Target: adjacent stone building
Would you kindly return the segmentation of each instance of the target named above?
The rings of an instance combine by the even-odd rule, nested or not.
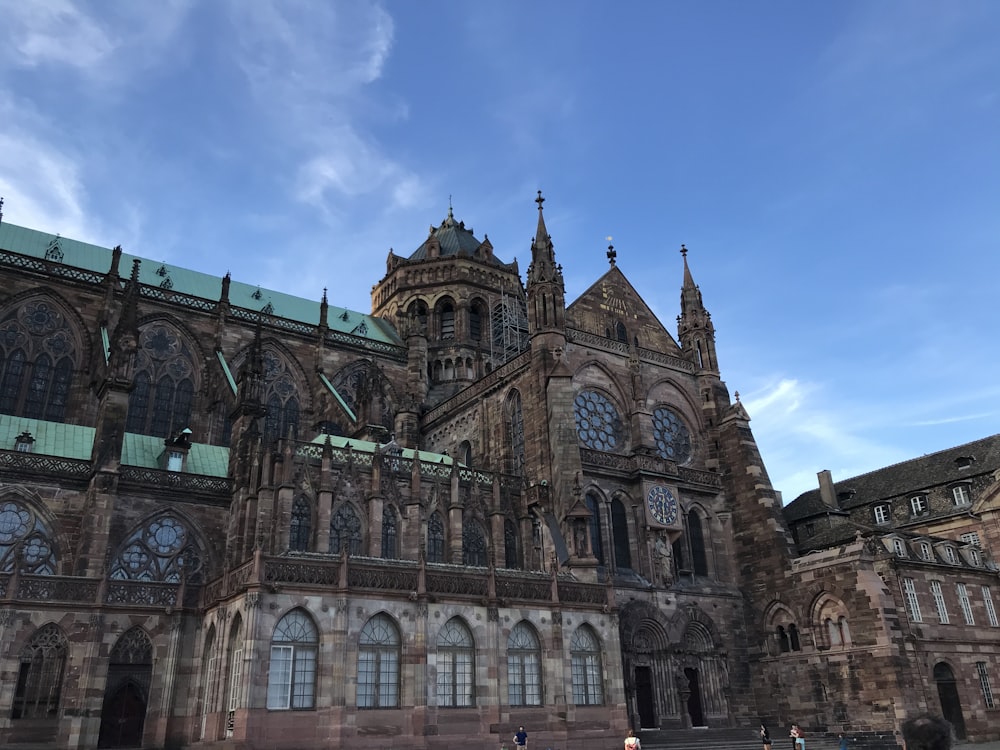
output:
[[[0,222],[0,743],[45,747],[442,748],[471,743],[499,746],[522,723],[542,746],[598,749],[631,727],[672,729],[800,723],[814,732],[849,730],[864,742],[889,744],[901,718],[916,709],[960,710],[969,738],[997,737],[985,691],[998,676],[996,614],[984,597],[1000,585],[985,541],[973,546],[957,515],[944,527],[876,527],[835,503],[800,499],[784,510],[755,445],[747,412],[722,381],[713,325],[682,248],[678,329],[668,332],[633,288],[608,248],[609,270],[569,303],[539,194],[535,235],[525,278],[451,213],[406,257],[390,252],[368,314],[304,299]],[[992,461],[971,451],[978,465],[969,498],[996,498],[995,481],[977,469]],[[938,581],[952,620],[932,627],[909,607],[933,613]]]

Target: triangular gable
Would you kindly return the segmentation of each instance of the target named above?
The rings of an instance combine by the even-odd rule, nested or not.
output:
[[[622,323],[628,345],[637,342],[639,347],[681,357],[679,345],[618,267],[614,266],[609,270],[567,307],[568,326],[597,335],[620,340],[615,324]]]

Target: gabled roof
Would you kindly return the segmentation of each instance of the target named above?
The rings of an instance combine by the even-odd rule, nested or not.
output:
[[[0,226],[0,249],[102,275],[109,273],[113,252],[107,248],[3,222]],[[140,259],[139,282],[145,285],[214,302],[220,300],[223,278],[128,254],[123,252],[118,271],[124,279],[129,277],[133,259]],[[229,290],[229,305],[315,326],[320,322],[320,301],[302,298],[232,279]],[[401,342],[393,328],[386,322],[367,314],[330,305],[328,312],[329,329],[380,342],[397,345]]]
[[[924,491],[932,487],[962,481],[1000,468],[1000,434],[912,459],[858,476],[835,482],[834,489],[840,508],[846,510],[880,501]],[[818,488],[803,493],[784,508],[785,519],[791,522],[830,512],[830,508],[822,502]],[[972,464],[965,468],[960,468],[960,459],[973,458]]]

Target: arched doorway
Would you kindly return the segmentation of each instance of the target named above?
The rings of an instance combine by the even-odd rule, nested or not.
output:
[[[688,693],[687,702],[687,710],[691,723],[691,727],[700,727],[705,726],[705,721],[702,707],[701,692],[699,676],[699,671],[694,668],[684,668],[684,676],[687,682],[686,689],[682,691]]]
[[[106,688],[102,710],[98,746],[102,748],[124,748],[141,746],[152,670],[152,644],[142,628],[134,627],[119,638],[110,655]]]
[[[934,666],[933,675],[937,687],[942,716],[952,724],[957,739],[966,739],[966,731],[960,699],[954,674],[950,666],[944,662],[940,662]]]

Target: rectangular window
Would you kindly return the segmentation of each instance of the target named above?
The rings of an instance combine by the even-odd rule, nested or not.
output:
[[[993,602],[989,586],[983,585],[982,588],[982,595],[989,623],[991,626],[996,627],[1000,626],[1000,621],[998,621],[997,613]]]
[[[898,539],[894,539],[893,542],[894,552],[896,556],[901,557],[906,557],[906,550],[905,545],[902,540]]]
[[[974,626],[975,622],[967,587],[964,583],[957,583],[956,588],[960,604],[966,624]]]
[[[950,620],[942,590],[940,581],[931,581],[930,586],[941,624],[949,624]]]
[[[927,511],[927,507],[926,498],[923,496],[912,496],[910,500],[911,515],[919,515]]]
[[[960,540],[965,543],[973,545],[977,547],[981,547],[980,538],[978,532],[968,532],[960,535]]]
[[[889,506],[885,505],[879,505],[874,507],[874,515],[876,524],[881,525],[885,525],[889,523]]]
[[[995,703],[992,691],[986,662],[977,662],[976,667],[986,707],[991,709],[995,707]]]
[[[967,485],[958,485],[952,488],[954,504],[957,506],[962,506],[970,504],[970,497]]]
[[[922,622],[921,613],[916,591],[914,579],[910,578],[903,578],[903,584],[907,608],[910,619],[914,622]]]
[[[292,682],[293,646],[287,646],[271,645],[270,673],[268,681],[267,709],[288,709],[290,705],[290,698]]]

